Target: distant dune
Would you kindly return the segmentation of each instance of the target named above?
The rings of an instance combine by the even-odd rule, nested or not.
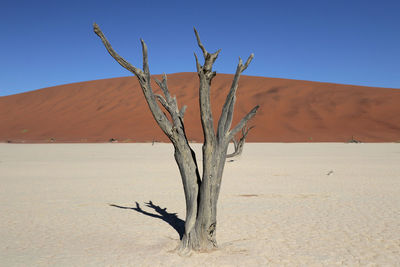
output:
[[[353,138],[365,142],[400,142],[400,89],[393,89],[356,86],[262,77],[242,76],[239,84],[238,97],[236,104],[234,124],[257,104],[261,106],[256,116],[249,124],[257,126],[250,132],[247,140],[251,142],[345,142]],[[112,138],[122,142],[137,142],[168,141],[153,119],[135,77],[122,77],[56,86],[20,94],[0,97],[0,142],[107,142]],[[180,106],[186,104],[188,108],[185,117],[186,132],[190,141],[202,142],[202,134],[198,102],[198,79],[196,73],[178,73],[168,75],[168,83],[171,93],[176,95]],[[229,89],[233,75],[218,73],[212,84],[212,101],[215,124],[219,117],[222,104]],[[159,91],[154,83],[153,90]]]

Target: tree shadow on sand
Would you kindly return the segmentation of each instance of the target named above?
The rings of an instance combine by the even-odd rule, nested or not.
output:
[[[145,203],[147,207],[151,208],[159,214],[144,211],[140,206],[138,202],[134,202],[136,203],[136,207],[126,207],[113,204],[109,204],[110,206],[122,209],[130,209],[151,217],[160,219],[166,222],[171,226],[178,232],[180,239],[182,239],[184,234],[184,229],[185,221],[179,218],[178,219],[177,213],[170,213],[166,212],[167,208],[161,208],[160,206],[154,205],[152,201],[147,202],[149,203]]]

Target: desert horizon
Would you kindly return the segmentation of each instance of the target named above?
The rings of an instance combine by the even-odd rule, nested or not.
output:
[[[256,104],[261,105],[257,115],[248,125],[256,127],[248,134],[247,142],[346,142],[353,139],[364,142],[400,142],[400,104],[400,89],[395,89],[348,85],[243,75],[240,80],[234,119],[234,123]],[[167,142],[168,140],[154,122],[135,77],[122,77],[69,84],[36,90],[14,95],[0,97],[0,142],[30,143],[73,142],[77,143],[106,142],[113,140],[120,142]],[[193,142],[203,142],[198,103],[198,80],[196,72],[168,74],[168,83],[172,94],[177,96],[178,104],[188,106],[185,122],[188,139]],[[211,98],[214,116],[219,116],[222,104],[229,89],[233,75],[229,74],[217,74],[211,88]],[[159,93],[157,86],[153,82],[153,89]],[[160,80],[160,75],[153,75]]]

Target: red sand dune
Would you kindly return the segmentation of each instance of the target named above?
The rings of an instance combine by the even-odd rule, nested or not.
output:
[[[257,104],[261,106],[256,116],[249,124],[257,126],[249,133],[247,141],[260,142],[345,142],[353,138],[366,142],[400,142],[400,89],[378,88],[261,77],[242,76],[240,81],[235,111],[234,124]],[[127,142],[168,141],[153,119],[135,77],[122,77],[63,85],[0,98],[0,141],[23,142],[106,142],[112,138]],[[199,117],[198,94],[198,79],[196,73],[179,73],[168,75],[168,82],[171,93],[176,95],[180,106],[188,105],[185,117],[186,132],[190,141],[202,142],[202,131]],[[212,84],[212,100],[215,124],[219,117],[222,104],[229,89],[233,75],[218,74]],[[154,91],[160,91],[155,84]]]

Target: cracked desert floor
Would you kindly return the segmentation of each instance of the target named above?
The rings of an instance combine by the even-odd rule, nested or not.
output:
[[[174,251],[179,241],[179,229],[185,216],[184,194],[178,169],[173,158],[172,144],[0,144],[0,266],[202,266],[205,262],[209,266],[400,266],[400,144],[393,143],[365,144],[319,143],[247,143],[241,157],[226,163],[218,207],[217,237],[219,249],[210,253],[194,253],[188,256],[180,256]],[[201,166],[201,144],[193,144]]]

